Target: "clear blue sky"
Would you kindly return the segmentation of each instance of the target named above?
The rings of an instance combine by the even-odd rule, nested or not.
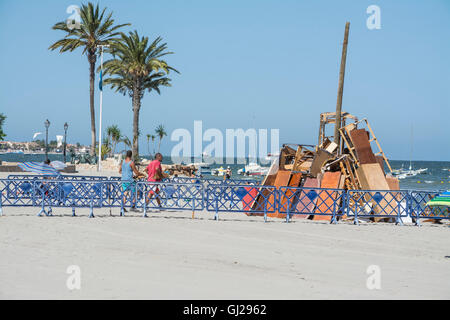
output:
[[[101,1],[100,5],[113,11],[116,22],[132,22],[131,28],[151,37],[162,36],[174,54],[166,60],[181,71],[181,75],[173,75],[173,88],[163,89],[161,96],[146,93],[142,103],[141,130],[145,135],[162,122],[170,134],[176,127],[192,130],[193,120],[203,120],[204,128],[280,128],[281,143],[288,142],[313,144],[317,142],[319,113],[335,109],[341,50],[345,21],[351,22],[343,108],[360,117],[368,118],[388,157],[392,159],[408,159],[410,152],[410,130],[414,127],[414,160],[450,160],[450,0],[369,0],[311,1],[289,0],[276,1],[258,0],[190,0],[131,1]],[[89,92],[88,63],[81,50],[63,54],[47,50],[49,45],[63,36],[62,32],[50,30],[53,24],[67,18],[66,8],[77,1],[46,1],[0,0],[0,89],[0,111],[7,115],[6,132],[10,140],[30,140],[34,132],[44,130],[43,123],[47,117],[51,122],[50,137],[63,133],[63,122],[69,122],[69,142],[90,144]],[[106,88],[104,92],[104,127],[115,123],[131,138],[132,121],[131,100]],[[381,30],[368,30],[366,26],[366,9],[371,3],[381,7]],[[173,145],[166,137],[162,150],[167,154]],[[145,138],[141,138],[141,151],[146,151]],[[98,89],[95,98],[98,117]]]

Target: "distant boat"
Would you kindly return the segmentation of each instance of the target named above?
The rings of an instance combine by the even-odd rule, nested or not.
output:
[[[395,171],[398,173],[393,172],[395,177],[396,177],[399,179],[403,179],[416,176],[419,174],[423,174],[424,173],[429,169],[425,168],[414,170],[410,168],[411,169],[400,171],[401,172]]]
[[[243,175],[253,176],[256,175],[265,175],[268,173],[269,169],[268,167],[263,167],[259,165],[256,163],[250,163],[243,168],[238,170],[238,174]]]
[[[200,162],[196,162],[188,164],[188,165],[192,165],[196,167],[198,169],[210,169],[211,166],[210,163],[205,162],[204,159],[209,157],[206,153],[202,153],[202,158]]]
[[[429,169],[427,168],[422,168],[414,170],[413,169],[412,163],[413,145],[413,127],[411,127],[411,147],[410,162],[408,170],[404,169],[403,166],[399,169],[394,170],[392,171],[393,175],[399,179],[403,179],[413,177],[419,174],[423,174]]]
[[[222,167],[218,168],[211,169],[211,175],[216,176],[224,176],[224,175],[226,171],[226,169],[225,169],[221,166]]]

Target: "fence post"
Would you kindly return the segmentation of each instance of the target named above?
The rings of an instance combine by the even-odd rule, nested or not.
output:
[[[194,193],[192,200],[192,219],[194,219],[195,211],[195,195]]]
[[[290,198],[288,198],[286,194],[287,192],[283,195],[285,196],[287,200],[286,202],[287,206],[286,211],[286,223],[289,223],[290,215]],[[279,206],[281,206],[281,203],[279,203]]]
[[[107,182],[107,186],[108,194],[107,193],[108,197],[109,209],[110,216],[112,216],[113,195],[112,184],[111,182]]]
[[[410,215],[412,219],[413,213],[413,198],[411,190],[410,192],[408,192],[410,200]],[[415,221],[415,225],[420,227],[421,225],[419,218],[419,212],[417,212],[416,215]]]
[[[264,197],[264,222],[267,222],[267,207],[268,203],[267,202],[267,197]],[[274,206],[276,202],[275,196],[274,197]],[[255,201],[257,197],[258,196],[256,196]],[[263,193],[260,194],[263,195]]]
[[[336,199],[334,200],[333,209],[332,217],[330,223],[331,224],[337,224],[336,213]],[[336,192],[338,192],[337,190]],[[343,199],[342,201],[344,201]]]
[[[42,213],[46,214],[47,215],[46,211],[45,210],[45,192],[46,191],[42,190],[42,204],[41,209],[38,213],[37,215],[38,217],[42,215]]]
[[[355,203],[354,221],[355,226],[356,225],[359,225],[358,216],[357,217],[358,207],[358,201],[354,201]],[[350,193],[349,195],[349,200],[350,198]]]
[[[90,211],[89,218],[94,218],[93,207],[93,197],[91,196]]]
[[[76,215],[75,211],[75,207],[73,205],[72,210],[72,217],[75,217]]]
[[[396,225],[398,225],[403,226],[404,224],[401,218],[401,202],[397,200],[398,204],[398,212],[396,220]]]
[[[123,188],[120,184],[119,182],[119,190],[122,190],[120,191],[121,199],[121,204],[120,215],[121,217],[124,216],[124,193]]]
[[[2,202],[3,196],[2,192],[0,190],[0,217],[3,216]]]
[[[146,190],[145,185],[144,183],[144,187],[143,190],[144,188],[143,194],[144,192],[144,196],[143,199],[144,197],[143,213],[143,218],[148,217],[147,212],[147,194]]]
[[[214,195],[215,201],[215,213],[214,220],[217,220],[217,222],[219,217],[218,214],[218,196],[216,195]]]

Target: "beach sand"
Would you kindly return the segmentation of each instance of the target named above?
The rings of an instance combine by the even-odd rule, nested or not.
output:
[[[265,224],[262,217],[248,217],[241,213],[221,213],[219,221],[212,220],[213,213],[197,212],[193,220],[190,211],[172,211],[150,212],[148,218],[143,218],[137,213],[129,213],[124,217],[119,217],[119,209],[113,209],[111,217],[108,209],[94,209],[95,218],[88,219],[89,209],[77,209],[77,217],[70,217],[71,209],[53,208],[53,217],[35,217],[40,208],[19,208],[3,207],[4,216],[0,217],[0,299],[317,299],[450,299],[450,227],[447,221],[442,226],[426,223],[420,228],[412,225],[398,226],[382,223],[369,223],[358,226],[343,221],[334,226],[327,223],[295,219],[289,224],[274,218]],[[69,274],[65,272],[70,265],[80,266],[81,274],[81,290],[69,290],[66,284]],[[379,266],[381,289],[368,290],[366,283],[370,275],[366,271],[370,265]]]

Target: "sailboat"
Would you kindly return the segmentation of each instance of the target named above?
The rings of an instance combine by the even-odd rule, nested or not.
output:
[[[429,168],[422,168],[414,170],[412,164],[413,144],[413,127],[411,127],[411,147],[410,162],[408,170],[404,169],[403,166],[399,169],[393,171],[394,176],[395,176],[399,179],[403,179],[416,176],[416,175],[425,173],[428,169]]]

